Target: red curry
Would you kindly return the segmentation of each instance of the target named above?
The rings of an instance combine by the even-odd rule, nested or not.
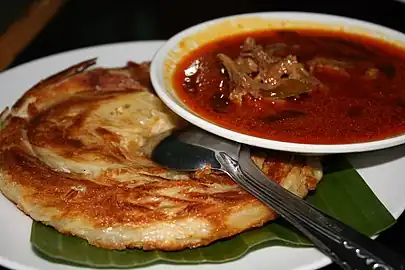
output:
[[[185,57],[178,67],[173,78],[176,90],[188,107],[203,117],[223,127],[246,134],[264,138],[300,143],[333,144],[363,142],[395,136],[405,132],[405,51],[393,45],[366,37],[336,32],[305,30],[296,31],[279,31],[251,33],[247,35],[228,37],[202,47]]]

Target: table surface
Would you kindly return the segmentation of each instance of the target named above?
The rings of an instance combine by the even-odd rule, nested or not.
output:
[[[185,1],[156,1],[152,0],[142,1],[94,1],[70,0],[66,4],[34,40],[14,60],[9,67],[15,66],[34,59],[60,52],[89,46],[126,41],[147,40],[164,40],[183,29],[203,21],[223,16],[242,13],[265,11],[297,11],[316,12],[347,16],[377,23],[400,31],[405,33],[405,4],[398,1],[386,0],[365,1],[359,0],[343,1],[306,1],[298,0],[282,1],[262,0],[236,1],[214,1],[192,2],[187,6]],[[405,217],[401,216],[394,226],[381,234],[377,240],[405,256]],[[341,269],[333,264],[324,268],[323,270]],[[0,270],[4,270],[0,265]]]

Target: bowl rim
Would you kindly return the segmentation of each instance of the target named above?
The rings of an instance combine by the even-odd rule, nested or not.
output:
[[[241,143],[257,147],[294,153],[309,154],[328,154],[351,153],[379,150],[400,145],[405,143],[405,134],[383,139],[366,142],[345,144],[311,144],[288,142],[262,138],[234,131],[221,126],[207,120],[189,111],[178,104],[170,95],[166,89],[164,82],[164,66],[165,60],[171,50],[175,48],[178,43],[188,36],[197,33],[204,27],[216,24],[226,20],[231,20],[241,18],[255,17],[278,20],[292,20],[306,22],[315,22],[332,25],[338,23],[345,23],[384,34],[390,37],[394,37],[405,42],[405,34],[396,30],[375,23],[348,17],[323,13],[284,11],[247,13],[221,17],[196,24],[181,31],[169,38],[159,49],[155,54],[151,62],[150,71],[150,76],[151,82],[156,93],[166,106],[179,116],[190,123],[216,135]],[[392,38],[388,38],[389,41],[395,42]]]

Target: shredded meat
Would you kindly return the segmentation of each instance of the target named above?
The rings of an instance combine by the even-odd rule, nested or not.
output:
[[[242,97],[248,94],[252,95],[254,98],[267,97],[274,99],[280,99],[292,96],[296,96],[322,86],[321,82],[314,77],[310,72],[306,70],[304,65],[298,62],[297,57],[290,54],[285,57],[280,57],[275,54],[278,50],[286,47],[288,45],[279,43],[268,45],[264,51],[262,46],[257,44],[253,38],[248,37],[243,44],[241,54],[234,60],[224,54],[218,54],[218,57],[228,73],[232,90],[230,94],[229,99],[240,104],[242,103]]]
[[[350,76],[346,69],[352,67],[352,64],[348,62],[331,59],[322,57],[316,57],[308,62],[310,72],[312,73],[316,70],[321,70],[321,71],[330,73],[346,77]]]

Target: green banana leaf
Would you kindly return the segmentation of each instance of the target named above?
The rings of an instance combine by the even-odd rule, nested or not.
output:
[[[123,251],[111,251],[91,246],[84,240],[74,237],[61,234],[52,228],[37,222],[32,223],[31,242],[37,254],[46,259],[55,262],[102,268],[122,268],[137,267],[158,262],[183,263],[222,263],[240,258],[248,252],[260,248],[277,245],[299,247],[308,247],[313,246],[309,241],[286,222],[280,218],[275,221],[269,223],[263,227],[247,231],[229,239],[218,241],[208,246],[195,249],[189,249],[175,252],[143,251],[135,249]],[[307,200],[327,213],[354,227],[358,230],[370,236],[375,235],[394,224],[395,220],[378,199],[356,171],[343,156],[332,156],[324,159],[325,174],[316,191],[309,195]]]

